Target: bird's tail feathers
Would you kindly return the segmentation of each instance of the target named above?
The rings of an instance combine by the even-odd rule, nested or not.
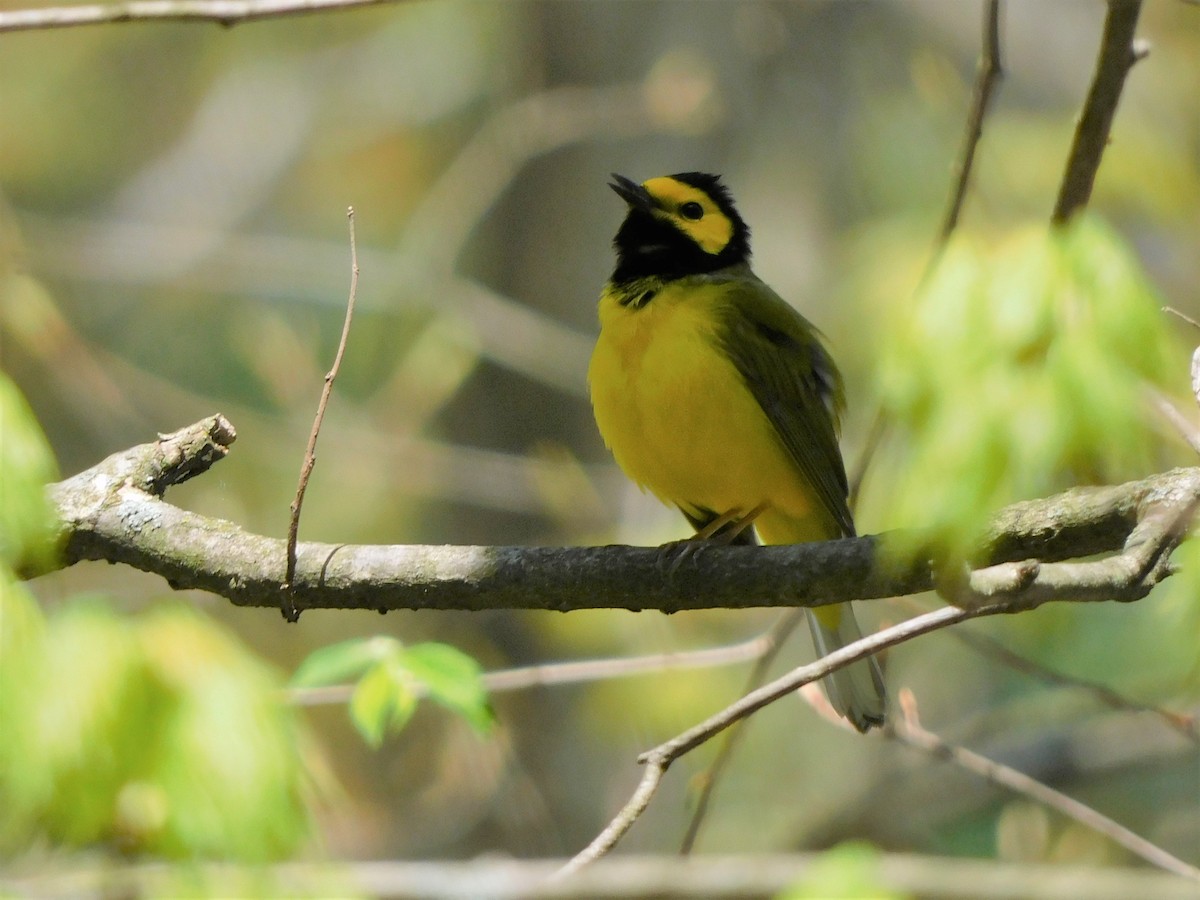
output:
[[[846,718],[862,733],[875,726],[883,726],[885,719],[886,694],[881,670],[877,659],[873,656],[839,669],[822,680],[831,704],[839,714]],[[862,634],[849,603],[805,610],[818,656],[822,657],[861,638]]]

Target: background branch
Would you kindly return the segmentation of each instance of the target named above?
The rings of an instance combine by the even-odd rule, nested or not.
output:
[[[1010,668],[1051,685],[1078,690],[1089,694],[1113,710],[1136,713],[1149,713],[1158,717],[1176,732],[1191,742],[1200,745],[1200,733],[1195,715],[1179,712],[1132,700],[1102,683],[1068,675],[1050,668],[1009,649],[996,639],[986,634],[965,629],[955,629],[947,633],[981,655],[993,659]]]
[[[977,147],[982,135],[983,124],[996,86],[1003,76],[1000,48],[1000,0],[988,0],[985,6],[982,48],[964,142],[955,170],[954,188],[943,221],[939,237],[944,242],[956,227],[965,199]]]
[[[729,765],[739,737],[743,732],[742,722],[725,732],[722,742],[715,757],[704,773],[691,816],[680,847],[680,853],[684,855],[691,853],[709,809],[716,786]],[[788,638],[805,617],[801,610],[792,610],[781,615],[763,636],[766,647],[747,677],[742,693],[744,695],[759,687],[765,679],[771,665]]]
[[[644,655],[540,664],[487,672],[480,676],[481,685],[491,694],[535,688],[587,683],[642,676],[680,670],[722,667],[765,658],[775,650],[779,642],[777,629],[773,628],[755,637],[730,645]],[[287,701],[299,706],[349,703],[358,684],[351,683],[307,688],[288,688]],[[427,697],[427,691],[420,683],[411,687],[414,697]]]
[[[1088,203],[1104,150],[1107,145],[1116,109],[1126,77],[1131,67],[1149,51],[1135,43],[1134,34],[1141,7],[1141,0],[1109,0],[1108,7],[1095,73],[1078,122],[1052,218],[1054,224],[1063,224],[1078,210]]]
[[[619,900],[652,896],[666,900],[725,900],[776,897],[801,882],[828,857],[822,854],[693,857],[630,855],[605,860],[569,879],[549,880],[558,863],[552,860],[523,860],[486,857],[464,862],[411,862],[377,861],[339,863],[334,870],[328,863],[289,863],[255,870],[257,879],[266,876],[277,891],[304,893],[317,884],[342,893],[383,898],[437,900],[468,896],[499,900],[576,900]],[[1162,872],[1087,865],[1015,863],[906,854],[881,854],[869,863],[876,884],[899,894],[939,900],[1008,900],[1016,896],[1028,900],[1124,900],[1153,897],[1157,900],[1195,900],[1195,886],[1191,882]],[[64,866],[40,876],[5,880],[0,886],[17,896],[160,896],[179,885],[174,868],[158,862],[73,869]],[[234,865],[196,864],[194,872],[207,885],[240,884],[245,872]]]
[[[397,3],[401,0],[132,0],[124,2],[16,10],[0,13],[0,32],[50,29],[133,21],[170,21],[209,22],[225,26],[269,18],[277,18],[299,14]]]
[[[1200,869],[1176,857],[1093,808],[1017,770],[965,748],[947,742],[921,725],[914,696],[906,689],[900,692],[899,699],[902,715],[893,719],[890,727],[892,735],[907,745],[921,750],[939,759],[951,762],[1001,787],[1026,796],[1103,835],[1147,862],[1173,874],[1200,881]]]

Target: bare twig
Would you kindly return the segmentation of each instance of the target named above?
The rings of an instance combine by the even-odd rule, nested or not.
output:
[[[1028,797],[1107,837],[1138,857],[1164,870],[1195,880],[1200,880],[1200,869],[1176,857],[1092,808],[1023,773],[962,747],[951,744],[920,726],[915,698],[910,690],[905,689],[898,693],[902,716],[890,726],[890,734],[908,745],[955,764],[995,784]]]
[[[305,452],[295,497],[290,507],[290,518],[286,550],[286,572],[281,591],[281,612],[287,621],[296,622],[300,616],[292,595],[295,583],[299,523],[304,497],[315,462],[315,448],[335,379],[340,369],[347,343],[355,305],[359,272],[355,228],[354,209],[350,206],[347,213],[351,258],[351,279],[342,331],[332,367],[325,375],[323,388]]]
[[[975,82],[972,103],[962,148],[955,167],[955,185],[941,227],[939,238],[942,243],[948,238],[957,225],[965,199],[977,147],[982,135],[983,123],[995,89],[1003,74],[1000,46],[1000,0],[987,0],[984,11],[982,49]]]
[[[863,446],[849,480],[847,503],[850,510],[856,513],[861,489],[875,455],[883,441],[887,430],[887,423],[882,408],[877,407],[874,414]]]
[[[1133,65],[1148,53],[1148,49],[1134,40],[1134,35],[1141,7],[1141,0],[1108,0],[1108,8],[1094,76],[1078,122],[1055,207],[1051,219],[1053,223],[1061,225],[1088,203],[1104,150],[1107,145],[1116,109],[1126,76]]]
[[[694,810],[680,847],[680,853],[687,856],[692,850],[708,810],[716,786],[729,763],[738,738],[744,730],[739,726],[735,726],[725,732],[721,745],[713,761],[704,774],[700,791],[696,799]],[[748,676],[743,695],[760,686],[770,667],[789,636],[803,619],[803,612],[798,610],[783,614],[762,637],[767,647]]]
[[[1093,696],[1100,702],[1114,710],[1137,713],[1150,713],[1160,718],[1175,731],[1194,743],[1200,743],[1200,724],[1195,716],[1139,702],[1124,696],[1105,684],[1065,674],[1013,651],[993,637],[968,628],[947,630],[946,634],[981,655],[992,659],[1014,670],[1049,684],[1080,690]],[[919,604],[907,598],[898,598],[911,612],[918,613],[925,611]]]
[[[480,681],[490,694],[531,688],[593,682],[652,674],[673,670],[727,666],[762,658],[774,649],[776,631],[772,629],[751,639],[730,645],[703,649],[617,658],[554,663],[500,670],[483,674]],[[309,688],[292,688],[287,693],[289,702],[302,706],[346,703],[350,700],[356,684]],[[415,696],[424,696],[424,689],[419,683],[410,688]]]
[[[1175,316],[1192,327],[1200,330],[1200,322],[1193,317],[1171,306],[1164,306],[1162,311]],[[1200,0],[1196,1],[1200,4]]]
[[[1152,387],[1147,387],[1147,392],[1150,401],[1166,421],[1170,423],[1194,452],[1200,455],[1200,428],[1186,417],[1167,396]],[[1200,358],[1199,350],[1196,358]]]
[[[1105,684],[1068,675],[1041,664],[1009,649],[992,637],[963,629],[957,629],[948,633],[980,654],[991,657],[1012,669],[1051,684],[1083,691],[1093,696],[1103,704],[1114,710],[1139,713],[1151,713],[1159,717],[1171,728],[1192,742],[1200,745],[1200,734],[1195,716],[1177,712],[1131,700]]]
[[[226,26],[264,19],[325,11],[330,11],[397,3],[401,0],[130,0],[123,2],[17,10],[0,13],[0,32],[53,29],[88,25],[136,21],[171,21],[208,22]]]

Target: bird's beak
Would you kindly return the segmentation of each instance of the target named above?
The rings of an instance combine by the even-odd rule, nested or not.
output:
[[[648,212],[656,208],[656,203],[648,191],[641,185],[623,176],[613,173],[611,176],[613,180],[609,185],[617,194],[629,204],[631,208],[643,210]]]

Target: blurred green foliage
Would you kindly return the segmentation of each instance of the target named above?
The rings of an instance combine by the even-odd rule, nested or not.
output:
[[[6,811],[0,826],[0,849],[21,849],[38,836],[73,847],[107,843],[131,853],[152,853],[180,858],[217,857],[259,861],[288,856],[309,834],[304,765],[297,723],[282,701],[281,679],[231,635],[185,605],[168,603],[134,619],[119,613],[100,597],[78,596],[46,616],[14,577],[10,563],[48,554],[54,522],[42,491],[55,471],[49,449],[22,396],[7,378],[0,377],[0,420],[3,424],[0,475],[4,496],[0,538],[0,736],[0,802]]]
[[[55,479],[57,470],[52,452],[25,398],[9,377],[0,371],[0,570],[11,576],[14,567],[34,570],[51,560],[53,549],[54,519],[42,487]]]
[[[7,810],[0,839],[12,850],[38,835],[73,847],[107,843],[128,853],[148,853],[176,858],[221,858],[259,862],[289,856],[310,833],[302,742],[291,712],[281,702],[281,680],[221,628],[184,606],[173,604],[132,619],[115,612],[99,598],[77,598],[38,625],[35,641],[26,626],[19,655],[5,659],[0,684],[0,732],[6,735],[0,763],[0,795]],[[34,617],[20,591],[4,595],[6,636],[14,616]]]
[[[871,845],[857,842],[847,842],[827,851],[811,867],[800,882],[780,895],[778,900],[905,900],[909,895],[889,890],[877,874],[879,851]]]
[[[1181,354],[1170,338],[1160,298],[1124,241],[1095,217],[1080,216],[1061,229],[1037,223],[1001,236],[957,233],[937,256],[912,302],[897,303],[881,334],[879,381],[882,415],[895,430],[904,452],[885,454],[872,474],[878,518],[906,528],[901,554],[932,548],[955,559],[976,549],[987,520],[1004,504],[1077,483],[1122,481],[1149,470],[1160,442],[1147,417],[1146,388],[1178,385]]]

